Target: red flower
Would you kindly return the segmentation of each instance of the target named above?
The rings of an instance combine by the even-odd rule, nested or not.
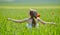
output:
[[[40,14],[37,14],[37,17],[40,17]]]

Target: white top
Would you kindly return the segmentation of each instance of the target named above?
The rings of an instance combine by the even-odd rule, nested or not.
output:
[[[29,21],[26,22],[29,23],[25,25],[29,28],[32,28],[32,19],[31,18],[29,19],[24,19]],[[36,23],[36,27],[38,27],[39,26],[38,21],[38,19],[35,19]]]
[[[32,24],[32,19],[29,19],[27,22],[31,24]],[[37,18],[36,20],[35,18],[36,24],[38,22]]]

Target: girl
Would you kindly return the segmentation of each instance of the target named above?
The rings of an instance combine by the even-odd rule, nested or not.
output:
[[[31,28],[34,27],[38,27],[38,22],[41,22],[43,24],[56,24],[52,22],[47,22],[43,21],[40,17],[39,19],[40,15],[35,11],[37,10],[30,9],[29,15],[30,13],[30,18],[29,18],[22,20],[17,20],[10,18],[8,18],[8,20],[12,20],[11,21],[20,23],[24,22],[28,22],[27,27]]]

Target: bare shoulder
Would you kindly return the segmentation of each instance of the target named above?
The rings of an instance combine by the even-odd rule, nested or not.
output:
[[[37,16],[37,20],[40,20],[39,16],[38,18]]]
[[[37,17],[38,22],[39,21],[44,21],[39,17]]]

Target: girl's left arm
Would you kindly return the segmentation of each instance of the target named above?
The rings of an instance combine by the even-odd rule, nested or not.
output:
[[[23,23],[21,22],[26,22],[30,19],[28,18],[27,18],[23,20],[17,20],[10,18],[7,19],[14,22]]]

